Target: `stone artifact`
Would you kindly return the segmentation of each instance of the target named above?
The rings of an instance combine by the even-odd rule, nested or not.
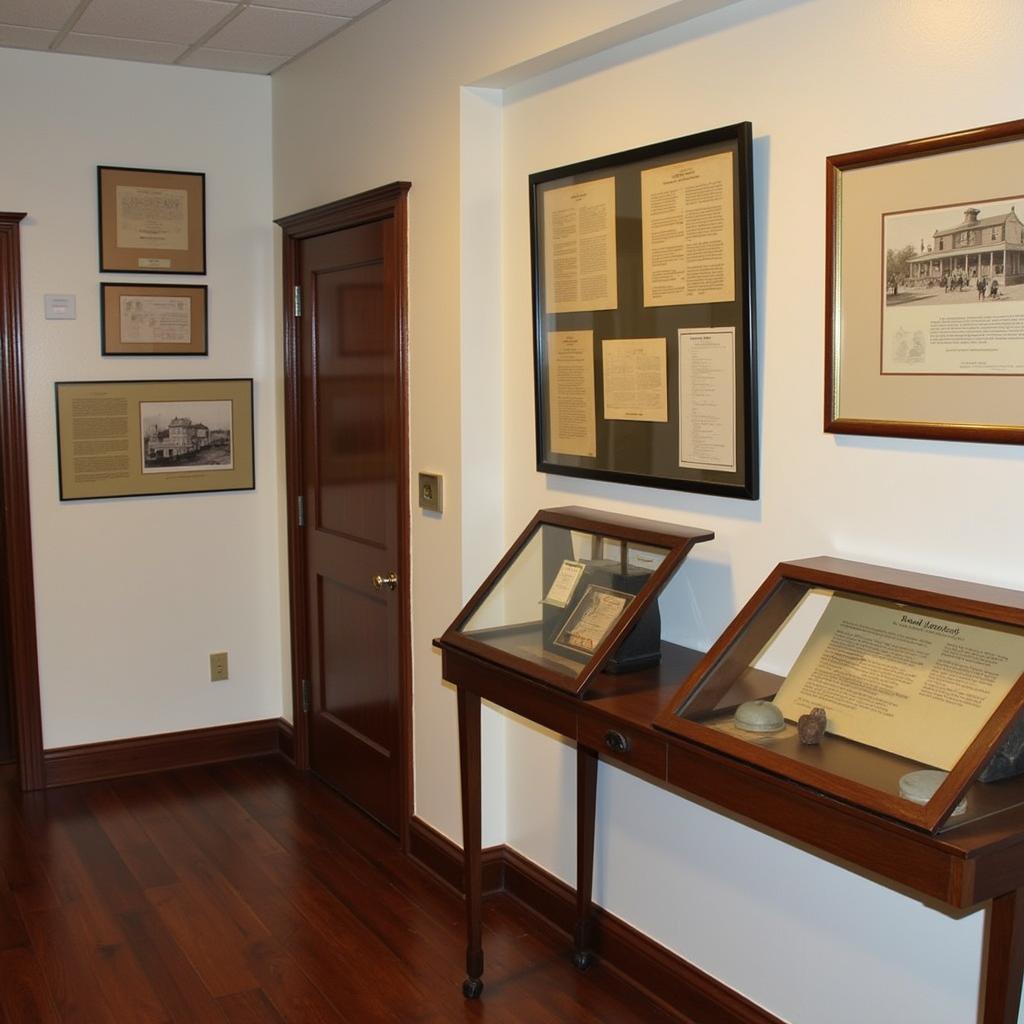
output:
[[[827,718],[825,708],[815,707],[808,713],[801,716],[798,720],[798,735],[801,743],[807,745],[816,745],[820,744],[826,732]]]
[[[752,732],[775,732],[785,728],[785,721],[781,711],[774,703],[764,700],[756,700],[743,703],[737,709],[734,715],[734,723],[740,729]]]
[[[902,797],[922,806],[928,803],[948,776],[947,772],[938,770],[929,769],[910,772],[902,776],[899,780],[899,790]],[[967,802],[963,797],[954,809],[951,816],[957,816],[966,812]]]

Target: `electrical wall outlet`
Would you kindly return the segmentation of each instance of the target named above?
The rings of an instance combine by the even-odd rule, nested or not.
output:
[[[220,652],[210,654],[210,678],[212,682],[227,680],[229,676],[228,667],[228,652]]]

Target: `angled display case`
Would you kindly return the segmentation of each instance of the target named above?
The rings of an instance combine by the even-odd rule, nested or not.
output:
[[[780,564],[659,714],[656,727],[836,798],[930,833],[947,832],[1024,804],[1024,593],[829,558]]]
[[[447,658],[458,651],[568,693],[582,696],[597,672],[626,673],[655,665],[661,657],[661,631],[656,597],[695,543],[712,539],[711,531],[645,520],[577,507],[540,510],[438,642]]]

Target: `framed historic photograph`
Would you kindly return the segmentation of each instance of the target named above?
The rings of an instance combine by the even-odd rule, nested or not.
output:
[[[205,174],[197,172],[166,171],[104,166],[98,166],[98,179],[100,272],[206,274],[205,203]]]
[[[253,384],[251,377],[231,379],[61,382],[55,384],[60,492],[61,500],[140,496],[254,489]]]
[[[208,350],[207,285],[101,283],[101,351],[104,356],[189,355],[206,355]]]
[[[753,230],[752,129],[746,122],[530,175],[537,468],[543,472],[754,499],[758,489]]]
[[[825,428],[826,432],[1024,444],[1024,173],[1024,121],[1016,121],[827,158],[826,349]]]

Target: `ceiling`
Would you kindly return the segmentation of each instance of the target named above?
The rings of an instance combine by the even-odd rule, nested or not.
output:
[[[319,44],[386,0],[0,0],[0,46],[259,74],[268,74]]]

